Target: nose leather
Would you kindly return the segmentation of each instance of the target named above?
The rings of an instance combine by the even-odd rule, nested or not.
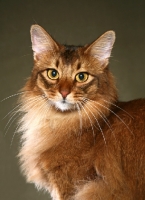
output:
[[[63,98],[65,99],[70,92],[70,91],[66,89],[64,90],[60,90],[60,92]]]

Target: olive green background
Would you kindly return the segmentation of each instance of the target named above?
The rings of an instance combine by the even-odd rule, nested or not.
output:
[[[120,99],[125,101],[136,98],[145,97],[145,1],[125,0],[58,0],[27,0],[23,1],[13,0],[0,0],[0,100],[11,95],[16,93],[23,85],[26,79],[30,74],[33,64],[30,36],[29,32],[31,24],[38,24],[45,28],[58,42],[62,43],[82,45],[91,42],[106,31],[111,29],[115,31],[117,38],[110,61],[110,68],[116,78],[116,82],[118,87]],[[14,134],[16,127],[15,120],[12,124],[8,122],[12,117],[4,117],[16,105],[17,97],[12,97],[0,102],[0,200],[44,200],[49,199],[48,195],[37,191],[32,184],[27,184],[20,172],[18,162],[16,157],[19,146],[19,136]]]

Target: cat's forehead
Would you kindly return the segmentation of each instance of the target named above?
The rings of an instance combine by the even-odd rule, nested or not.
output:
[[[82,47],[78,46],[66,45],[64,45],[57,54],[57,55],[52,58],[52,65],[61,70],[61,69],[66,71],[70,71],[72,72],[80,69],[81,68],[82,68],[84,60],[82,53],[83,51],[82,52]]]
[[[59,55],[55,61],[54,59],[55,64],[58,68],[62,68],[68,70],[71,68],[71,71],[79,71],[77,70],[86,71],[96,71],[97,67],[97,64],[96,59],[92,59],[89,55],[84,53],[84,47],[81,46],[65,45],[63,46],[63,50],[61,50]],[[95,60],[95,64],[94,66],[93,60]]]
[[[62,51],[60,51],[60,55],[59,59],[61,59],[63,63],[65,63],[67,65],[73,64],[77,61],[80,60],[81,57],[79,49],[80,51],[81,47],[79,46],[68,45],[64,45],[64,47]]]
[[[85,71],[89,72],[93,74],[97,72],[98,70],[98,64],[95,59],[91,56],[85,53],[84,52],[85,48],[82,46],[65,45],[61,45],[58,51],[54,52],[52,51],[48,51],[46,54],[42,55],[41,54],[40,62],[37,62],[37,63],[34,67],[39,70],[39,69],[43,71],[44,70],[48,68],[53,68],[58,69],[59,72],[62,72],[63,70],[63,74],[72,74],[74,71],[74,73],[78,71]]]

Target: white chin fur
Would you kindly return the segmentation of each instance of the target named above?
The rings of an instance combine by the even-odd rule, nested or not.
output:
[[[62,111],[65,111],[70,110],[74,108],[74,105],[66,102],[64,103],[60,101],[56,102],[54,104],[56,108]]]

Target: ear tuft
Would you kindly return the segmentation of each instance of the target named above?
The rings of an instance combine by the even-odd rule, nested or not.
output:
[[[115,32],[113,31],[109,31],[105,33],[89,46],[86,51],[88,52],[89,50],[89,52],[92,56],[96,58],[103,63],[104,62],[110,58],[108,57],[110,57],[114,42],[115,42]]]
[[[54,50],[58,47],[56,43],[51,37],[41,26],[37,25],[32,25],[31,28],[30,32],[31,34],[32,48],[35,54],[38,54],[46,51],[50,51]]]

